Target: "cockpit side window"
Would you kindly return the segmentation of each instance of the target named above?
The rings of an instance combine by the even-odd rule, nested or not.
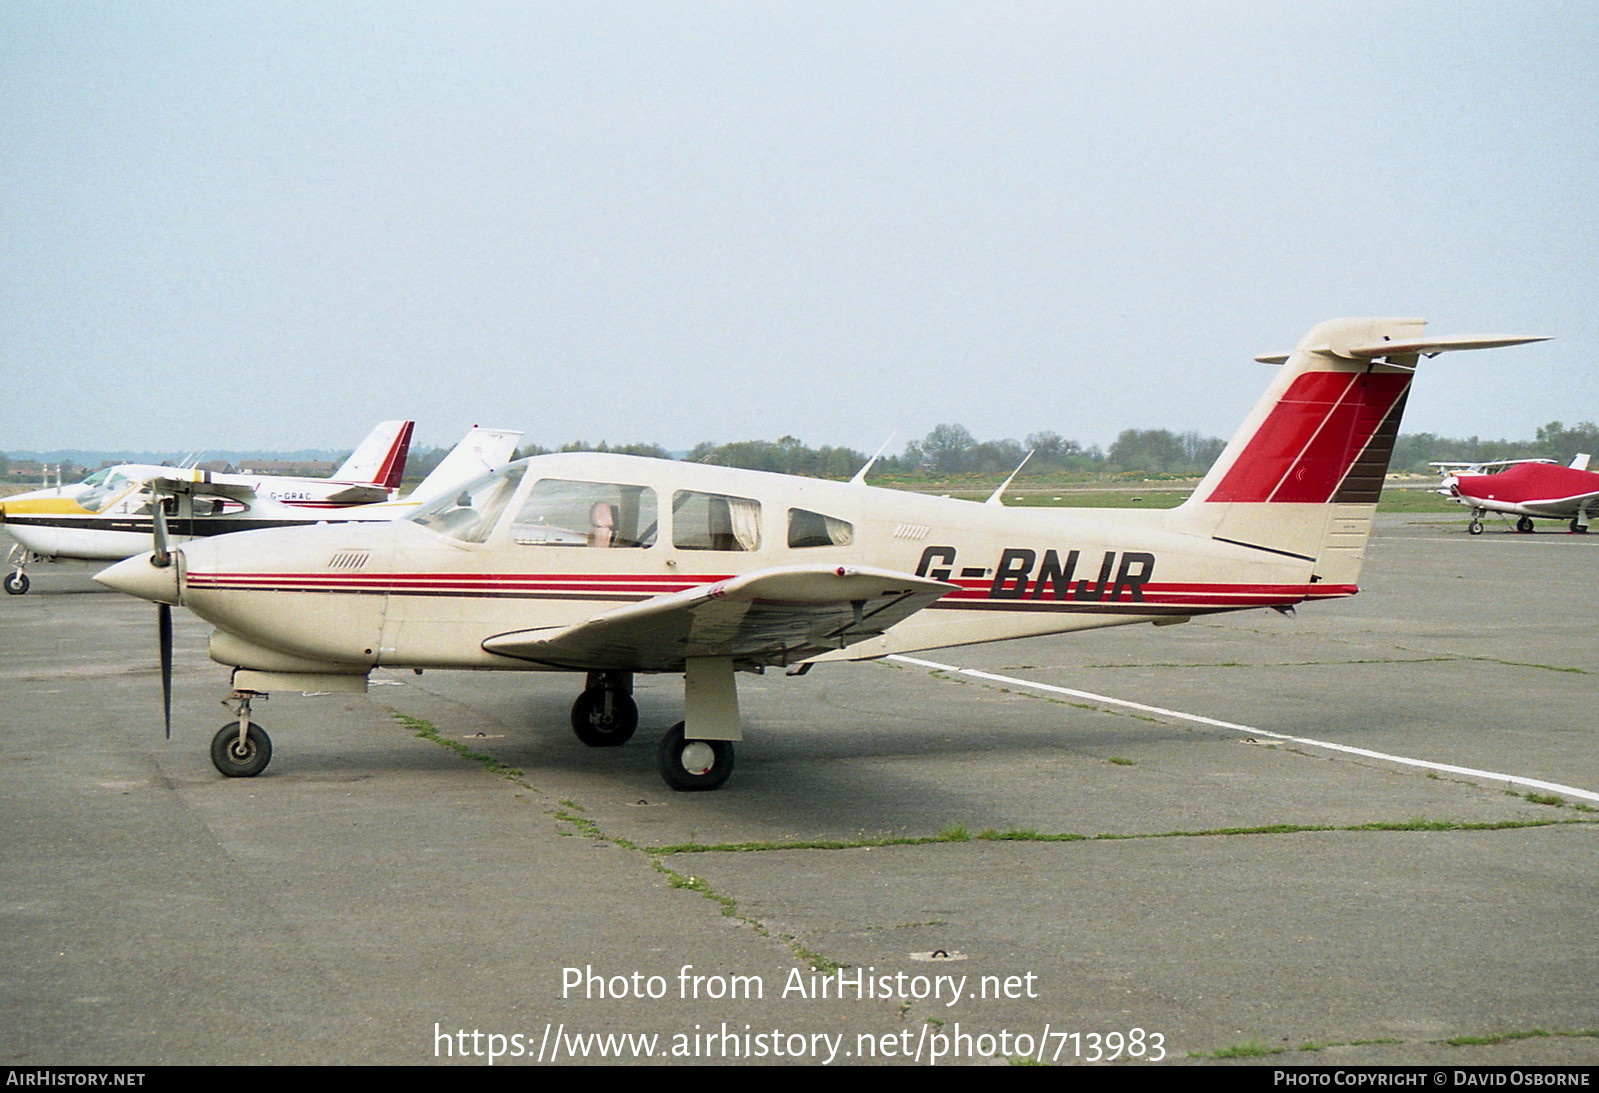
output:
[[[691,491],[677,491],[673,497],[673,546],[688,550],[753,551],[760,547],[760,504],[753,499]]]
[[[824,546],[847,546],[853,544],[853,527],[848,521],[807,510],[790,508],[788,514],[788,534],[787,545],[792,548],[804,548]]]
[[[645,548],[656,542],[658,523],[656,494],[647,487],[614,483],[543,479],[534,484],[511,526],[511,538],[519,544],[542,546],[583,546],[599,548]]]
[[[519,485],[525,468],[514,464],[472,481],[420,507],[408,519],[436,532],[464,542],[481,543],[487,539]]]

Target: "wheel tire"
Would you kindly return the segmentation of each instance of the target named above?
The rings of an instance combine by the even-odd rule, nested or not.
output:
[[[1530,517],[1522,516],[1518,520],[1515,526],[1518,533],[1531,533],[1535,530],[1533,521]]]
[[[1480,521],[1474,520],[1468,526],[1469,535],[1481,535],[1483,532],[1483,526]]]
[[[269,736],[255,722],[249,725],[245,741],[242,748],[239,743],[239,723],[235,722],[225,726],[214,736],[211,746],[211,759],[217,770],[225,776],[238,778],[253,777],[261,773],[271,761],[272,747]]]
[[[734,767],[734,744],[729,741],[689,740],[685,738],[685,725],[680,722],[672,727],[662,738],[657,752],[660,772],[667,785],[677,791],[705,791],[717,789],[726,782]]]
[[[26,593],[30,586],[29,578],[23,573],[17,572],[7,576],[3,582],[6,593],[13,595],[21,595]]]
[[[1588,527],[1583,525],[1578,522],[1577,518],[1574,517],[1570,522],[1569,526],[1571,533],[1578,534],[1584,534],[1588,533]]]
[[[571,715],[572,728],[579,739],[589,747],[610,747],[623,745],[634,736],[639,720],[637,706],[631,696],[620,693],[613,695],[610,716],[604,713],[604,691],[600,688],[591,688],[581,693],[573,705]]]

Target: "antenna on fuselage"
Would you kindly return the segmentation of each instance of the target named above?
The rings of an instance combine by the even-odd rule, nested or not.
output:
[[[990,505],[1003,506],[1002,495],[1033,455],[1035,450],[1030,450],[1018,466],[990,496],[985,503]]]
[[[864,485],[866,475],[894,438],[896,433],[892,431],[889,436],[877,450],[850,480],[850,485]]]

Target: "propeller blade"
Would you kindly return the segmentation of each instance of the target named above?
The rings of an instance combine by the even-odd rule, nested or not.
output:
[[[161,569],[171,565],[171,557],[165,508],[165,498],[158,492],[153,495],[153,553],[151,564]]]
[[[163,698],[165,733],[166,738],[170,741],[171,721],[172,674],[173,644],[171,606],[165,603],[158,603],[158,629],[160,652],[160,663]]]

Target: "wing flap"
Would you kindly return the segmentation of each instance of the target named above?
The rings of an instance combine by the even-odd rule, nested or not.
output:
[[[787,665],[878,636],[955,588],[946,583],[882,569],[838,566],[793,566],[764,570],[626,605],[574,626],[507,632],[485,640],[482,647],[489,652],[557,667],[591,670],[679,671],[690,657],[731,657],[742,666]]]

